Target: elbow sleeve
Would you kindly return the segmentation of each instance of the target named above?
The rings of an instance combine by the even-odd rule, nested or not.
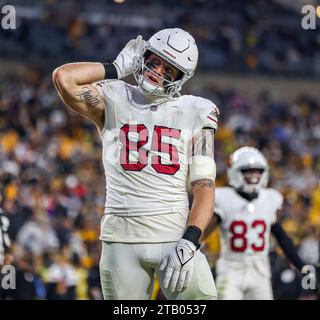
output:
[[[203,179],[209,179],[213,181],[215,181],[216,175],[216,165],[214,159],[208,156],[203,156],[199,155],[191,158],[191,162],[189,168],[190,172],[189,170],[190,181],[192,182],[196,180]]]

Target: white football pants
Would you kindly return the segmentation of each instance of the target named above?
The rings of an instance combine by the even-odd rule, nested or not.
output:
[[[158,271],[159,267],[162,260],[175,246],[177,242],[141,244],[131,243],[102,242],[102,250],[100,262],[100,276],[104,299],[109,300],[117,300],[121,299],[126,300],[146,300],[151,299],[153,288],[154,273],[156,272],[162,291],[168,300],[216,300],[217,296],[214,280],[208,263],[204,254],[197,250],[195,257],[195,265],[192,279],[190,284],[183,292],[177,293],[173,293],[163,287],[163,283],[164,271]]]
[[[226,272],[221,272],[217,274],[216,282],[218,295],[218,300],[273,300],[273,295],[270,275],[263,274],[253,267],[244,268],[231,270],[230,271],[230,267]]]

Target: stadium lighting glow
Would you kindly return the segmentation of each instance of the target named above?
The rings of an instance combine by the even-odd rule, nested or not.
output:
[[[114,2],[120,4],[125,2],[125,0],[114,0]]]
[[[319,17],[320,19],[320,6],[319,4],[316,8],[316,13],[317,17]]]

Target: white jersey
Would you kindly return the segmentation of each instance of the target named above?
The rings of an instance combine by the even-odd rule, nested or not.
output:
[[[186,185],[188,170],[188,147],[191,137],[203,127],[217,128],[217,107],[210,101],[196,96],[182,96],[176,99],[158,104],[151,102],[139,92],[138,88],[119,80],[107,80],[98,83],[97,87],[104,101],[105,107],[105,123],[101,135],[103,147],[103,161],[106,177],[106,185],[107,193],[105,207],[106,216],[103,221],[101,240],[109,241],[146,242],[176,241],[181,237],[187,221],[189,206]]]
[[[226,187],[224,188],[216,188],[216,195],[215,212],[221,217],[221,250],[220,259],[225,260],[242,261],[246,261],[259,258],[266,259],[269,251],[270,226],[275,223],[277,218],[276,213],[282,207],[283,197],[279,192],[274,189],[268,188],[261,189],[257,198],[251,201],[249,201],[240,196],[233,188]]]

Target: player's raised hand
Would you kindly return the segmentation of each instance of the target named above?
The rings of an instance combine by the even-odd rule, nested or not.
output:
[[[138,35],[136,39],[133,39],[129,41],[119,54],[116,59],[113,63],[115,66],[117,70],[118,75],[118,79],[121,79],[132,74],[133,70],[133,66],[134,58],[139,56],[141,54],[144,42],[145,42],[142,37],[141,35]]]
[[[197,248],[193,243],[185,239],[181,239],[177,244],[175,248],[164,258],[160,265],[159,270],[165,272],[164,275],[163,284],[165,288],[169,288],[170,291],[175,292],[180,292],[184,290],[189,284],[191,280],[193,272],[194,264],[194,256]]]

